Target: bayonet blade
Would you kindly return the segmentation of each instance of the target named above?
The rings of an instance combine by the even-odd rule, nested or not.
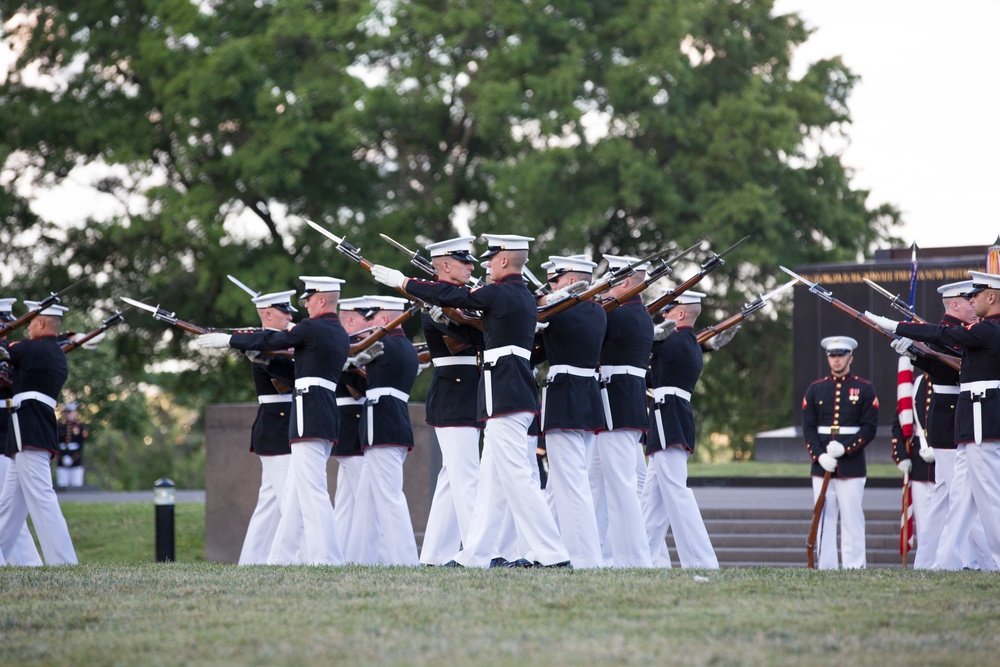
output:
[[[877,292],[892,301],[900,299],[899,295],[894,295],[890,292],[884,288],[873,281],[867,278],[862,278],[863,282],[864,282]]]
[[[325,228],[310,220],[303,218],[308,225],[317,231],[335,242],[339,245],[343,243],[344,239],[337,236]]]
[[[259,291],[255,291],[232,275],[227,275],[228,279],[241,289],[251,296],[251,298],[255,298],[262,293]]]
[[[789,289],[795,285],[799,280],[796,278],[774,289],[770,292],[764,295],[761,295],[761,299],[765,302],[767,302],[775,296]]]
[[[522,267],[522,272],[525,277],[537,287],[544,287],[543,283],[537,278],[529,268],[526,265]]]
[[[813,288],[817,286],[817,284],[809,281],[804,278],[796,273],[787,268],[783,266],[778,266],[782,271],[791,276],[808,287]]]
[[[390,237],[383,233],[379,233],[380,237],[394,247],[410,256],[412,258],[418,255],[417,251],[412,251],[405,246],[399,243]]]
[[[152,313],[155,315],[165,312],[158,306],[154,306],[119,295],[119,299],[132,306]]]

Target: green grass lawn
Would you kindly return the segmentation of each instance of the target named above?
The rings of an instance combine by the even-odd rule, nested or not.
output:
[[[831,665],[994,664],[1000,645],[995,621],[1000,613],[1000,579],[994,573],[931,573],[897,569],[823,573],[801,569],[732,569],[716,572],[636,570],[568,571],[401,568],[242,567],[204,563],[142,564],[96,564],[57,568],[7,568],[0,570],[0,661],[5,665],[454,665]]]

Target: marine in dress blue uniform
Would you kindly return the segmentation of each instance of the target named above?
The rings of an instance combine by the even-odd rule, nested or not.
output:
[[[695,426],[691,403],[692,394],[703,367],[703,353],[692,328],[701,310],[701,299],[706,295],[688,290],[679,296],[666,316],[677,322],[675,333],[653,344],[651,366],[654,400],[650,407],[646,454],[651,458],[643,490],[642,503],[651,556],[655,565],[669,565],[669,557],[665,548],[665,539],[668,528],[673,531],[681,566],[685,568],[718,569],[719,565],[693,493],[687,486],[687,459],[695,447]]]
[[[240,565],[265,564],[272,548],[282,512],[281,505],[284,498],[285,484],[291,459],[291,450],[288,437],[294,381],[294,362],[289,358],[272,357],[251,353],[252,361],[250,368],[259,407],[251,429],[250,450],[256,454],[261,465],[261,482],[256,505],[250,519],[238,561]],[[263,328],[276,331],[286,330],[291,325],[294,309],[289,302],[295,290],[257,295],[252,299]]]
[[[601,543],[588,471],[588,463],[596,448],[596,432],[604,426],[604,416],[597,371],[608,319],[603,308],[591,299],[579,303],[549,318],[541,336],[543,354],[549,365],[542,395],[540,423],[549,465],[548,476],[561,535],[575,568],[592,568],[603,566]],[[549,256],[548,281],[554,291],[540,300],[543,305],[558,303],[562,290],[578,282],[588,284],[592,279],[596,263],[573,257]]]
[[[474,507],[479,473],[479,444],[483,423],[478,417],[476,389],[480,380],[477,352],[482,350],[482,333],[468,325],[452,322],[440,312],[422,312],[421,323],[434,369],[428,390],[426,405],[426,423],[433,427],[443,462],[437,477],[420,554],[420,562],[426,565],[442,565],[453,558],[467,537]],[[475,261],[472,251],[473,236],[463,236],[431,244],[426,246],[439,281],[463,286],[469,282]]]
[[[531,466],[536,464],[528,458],[527,429],[538,408],[537,387],[529,363],[537,319],[535,301],[520,272],[527,258],[529,237],[490,234],[487,238],[492,283],[474,290],[448,283],[408,279],[397,271],[379,266],[372,267],[372,275],[378,281],[391,287],[401,287],[421,300],[439,305],[481,311],[484,332],[483,374],[478,393],[478,416],[485,421],[484,445],[476,503],[468,539],[454,561],[460,565],[487,568],[496,555],[496,540],[502,518],[509,503],[517,530],[538,562],[544,566],[569,566],[569,557],[550,513],[537,511],[545,504],[541,491],[532,481]]]
[[[826,471],[832,473],[821,521],[818,569],[837,569],[836,533],[838,514],[841,528],[841,564],[846,569],[866,568],[865,524],[862,503],[867,471],[864,447],[876,436],[878,421],[878,401],[875,389],[871,382],[850,373],[850,364],[858,341],[846,336],[831,336],[820,341],[831,367],[831,374],[812,383],[807,389],[802,403],[803,431],[807,450],[813,462],[812,469],[814,500],[818,497]]]
[[[57,340],[65,307],[53,305],[42,310],[28,325],[28,338],[12,343],[8,349],[12,376],[11,421],[3,454],[13,459],[9,463],[0,498],[0,559],[4,553],[13,553],[29,512],[47,565],[76,565],[77,560],[73,544],[53,487],[50,460],[58,451],[55,409],[59,395],[68,376],[68,361]],[[25,301],[28,310],[38,309],[38,302]]]
[[[600,379],[605,426],[597,435],[597,456],[592,458],[591,479],[596,498],[605,497],[603,522],[601,514],[602,503],[598,502],[599,531],[604,538],[605,549],[614,567],[651,567],[651,558],[638,490],[638,465],[644,472],[645,462],[641,439],[648,428],[648,413],[646,407],[646,380],[653,341],[653,322],[640,297],[635,295],[607,313],[607,328],[600,355]],[[617,298],[645,280],[648,263],[635,267],[637,272],[605,294],[609,298]],[[605,255],[609,272],[639,262],[636,257]]]
[[[956,431],[957,457],[965,460],[968,483],[959,489],[958,508],[950,513],[939,547],[939,552],[962,543],[971,530],[976,512],[981,516],[989,549],[994,555],[994,562],[985,564],[985,569],[996,569],[1000,564],[996,562],[1000,549],[1000,276],[976,271],[969,271],[973,284],[970,300],[980,321],[965,327],[898,322],[871,314],[874,321],[887,330],[910,339],[950,347],[961,348],[960,391],[956,408]],[[951,569],[955,562],[935,562],[935,567]]]
[[[10,404],[13,396],[11,370],[6,360],[8,353],[8,345],[6,337],[0,337],[0,371],[0,495],[1,495],[9,464],[11,459],[3,454],[8,435],[10,422]],[[0,558],[6,557],[7,564],[25,566],[39,566],[43,564],[25,520],[12,551],[0,552]],[[13,308],[16,298],[0,298],[0,326],[14,321]]]
[[[323,276],[301,276],[306,288],[298,300],[310,315],[286,332],[268,331],[227,335],[212,333],[201,335],[197,341],[203,347],[231,347],[242,350],[282,350],[293,348],[295,360],[295,383],[289,433],[292,452],[281,519],[273,548],[268,558],[269,564],[291,564],[301,562],[314,565],[340,564],[344,562],[342,549],[336,532],[326,476],[327,460],[339,435],[339,417],[336,401],[336,385],[348,355],[348,336],[340,322],[336,310],[342,280]]]
[[[360,425],[359,433],[364,452],[364,462],[355,500],[355,514],[348,540],[347,561],[361,564],[418,565],[417,549],[407,501],[403,491],[403,466],[407,453],[413,446],[413,435],[408,410],[409,393],[416,378],[418,365],[416,352],[401,328],[396,327],[381,339],[384,351],[364,366],[367,377],[365,412]],[[376,310],[369,322],[382,328],[403,314],[410,302],[400,297],[369,296],[368,301]]]
[[[57,438],[59,449],[56,459],[56,487],[83,487],[84,474],[83,453],[89,434],[87,426],[78,420],[78,405],[75,401],[64,404],[63,411],[63,418],[58,424]]]

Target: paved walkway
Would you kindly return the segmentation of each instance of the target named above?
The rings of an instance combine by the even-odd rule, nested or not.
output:
[[[811,489],[806,487],[785,488],[737,487],[694,487],[694,492],[700,507],[707,509],[810,509],[813,504]],[[153,491],[108,492],[94,491],[59,491],[59,500],[66,502],[141,502],[153,504]],[[901,505],[901,488],[869,488],[865,490],[864,507],[871,510],[890,510],[899,509]],[[205,503],[205,490],[177,490],[176,503]]]

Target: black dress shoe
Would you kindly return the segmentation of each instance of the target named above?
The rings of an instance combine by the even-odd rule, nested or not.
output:
[[[465,567],[462,565],[455,560],[451,560],[442,565],[442,567],[451,568],[460,568]]]
[[[543,565],[536,561],[534,565],[535,567],[548,568],[552,568],[573,569],[572,562],[568,560],[561,562],[557,563],[548,565]]]
[[[528,560],[524,558],[520,558],[514,561],[509,561],[502,567],[513,568],[530,568],[535,567],[535,564]]]
[[[509,567],[509,561],[502,557],[496,557],[490,560],[489,568]]]

